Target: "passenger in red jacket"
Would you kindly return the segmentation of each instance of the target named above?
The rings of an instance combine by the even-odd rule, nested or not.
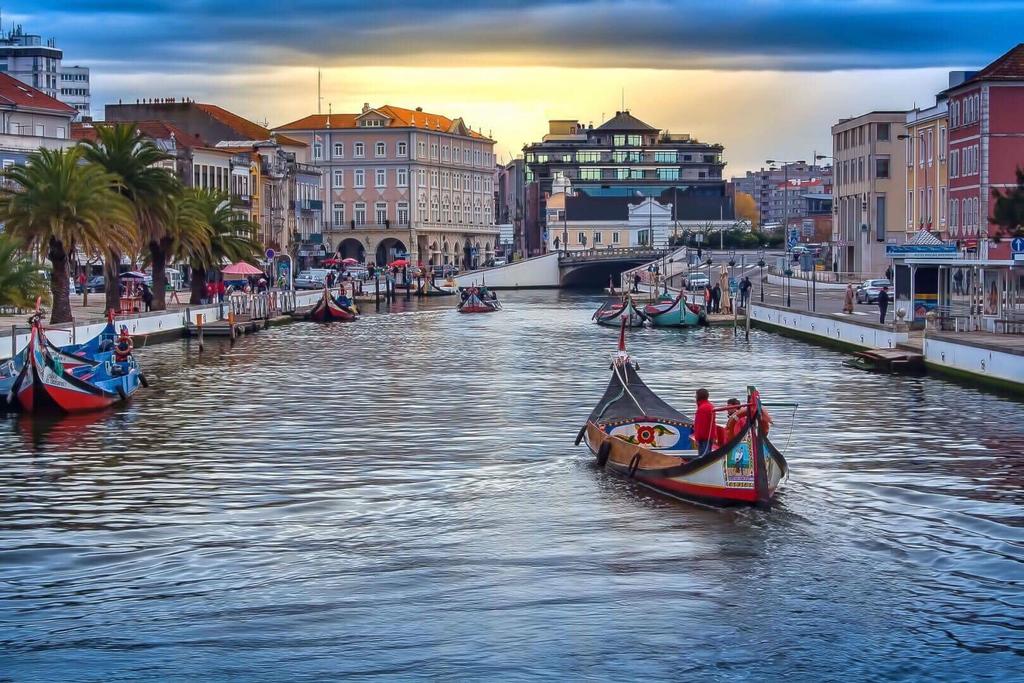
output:
[[[698,456],[704,455],[712,450],[713,444],[717,431],[715,408],[709,399],[709,392],[704,388],[699,388],[696,393],[696,402],[697,406],[695,415],[693,436],[697,446]]]

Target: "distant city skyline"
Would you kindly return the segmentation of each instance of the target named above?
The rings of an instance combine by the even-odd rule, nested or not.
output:
[[[298,0],[284,17],[262,0],[255,0],[240,14],[237,5],[218,1],[188,5],[157,0],[116,9],[101,0],[87,0],[70,5],[54,0],[38,0],[30,5],[4,7],[3,30],[21,22],[28,31],[55,38],[68,63],[92,67],[93,112],[100,116],[104,103],[154,97],[185,97],[215,103],[273,127],[317,111],[317,69],[323,70],[322,112],[357,112],[364,102],[416,107],[464,118],[467,124],[497,138],[498,159],[509,160],[546,132],[548,118],[576,118],[598,124],[623,106],[653,125],[725,145],[726,177],[761,167],[768,158],[804,159],[831,150],[830,124],[871,109],[903,109],[930,105],[950,69],[977,69],[1021,40],[1018,28],[1023,2],[858,2],[825,4],[812,1],[715,3],[699,0],[694,2],[486,1],[469,8],[422,0],[406,3],[379,3],[370,8]]]

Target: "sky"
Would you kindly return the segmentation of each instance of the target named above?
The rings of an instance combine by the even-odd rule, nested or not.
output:
[[[946,83],[948,70],[980,68],[1024,39],[1024,1],[896,0],[516,0],[408,0],[404,2],[353,0],[74,0],[23,0],[3,6],[2,29],[21,22],[27,31],[55,38],[66,63],[91,66],[94,114],[101,119],[103,103],[152,97],[187,97],[217,104],[272,127],[318,112],[317,71],[322,71],[321,111],[354,112],[366,104],[417,107],[464,121],[496,139],[499,159],[507,160],[547,132],[547,119],[577,119],[597,125],[624,106],[650,125],[724,145],[727,176],[758,168],[768,159],[804,160],[831,148],[830,126],[838,119],[877,109],[928,107]]]

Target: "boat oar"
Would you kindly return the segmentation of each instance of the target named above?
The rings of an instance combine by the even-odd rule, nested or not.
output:
[[[587,425],[585,423],[580,429],[575,440],[574,445],[578,446],[581,442],[585,434],[586,429]]]

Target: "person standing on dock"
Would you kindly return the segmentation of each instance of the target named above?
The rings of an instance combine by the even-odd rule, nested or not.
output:
[[[749,304],[750,292],[752,288],[752,282],[746,275],[742,280],[739,287],[740,295],[740,301],[741,307],[745,310]]]
[[[885,322],[887,311],[890,301],[890,297],[888,291],[888,287],[882,287],[882,288],[878,296],[878,305],[880,313],[880,323],[885,325]]]
[[[709,401],[709,391],[705,388],[701,388],[696,391],[696,410],[695,414],[693,432],[699,457],[712,451],[713,442],[717,431],[715,406]]]
[[[639,286],[642,281],[642,277],[639,271],[634,273],[633,284],[633,293],[639,293]]]
[[[844,300],[843,312],[852,315],[854,311],[855,292],[852,283],[847,286],[845,293]]]
[[[721,301],[722,291],[720,285],[716,282],[711,291],[711,309],[713,313],[720,313],[721,307]]]

